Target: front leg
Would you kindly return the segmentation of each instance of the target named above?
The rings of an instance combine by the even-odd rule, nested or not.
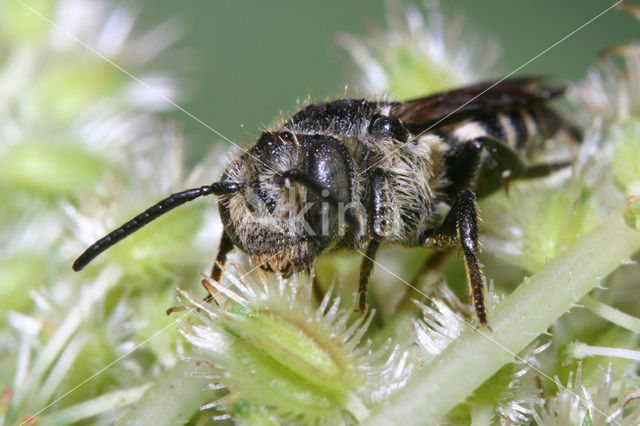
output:
[[[219,282],[221,279],[223,270],[226,264],[227,260],[227,254],[233,250],[234,246],[232,241],[230,237],[223,231],[217,255],[210,276],[214,281]]]
[[[227,254],[233,250],[234,246],[230,237],[223,231],[218,251],[210,276],[211,279],[216,282],[221,282],[222,274],[227,262]],[[206,280],[202,280],[203,287],[207,290],[208,294],[204,299],[205,303],[214,300],[214,295],[213,288]]]
[[[222,273],[227,261],[227,254],[233,250],[234,246],[232,241],[225,232],[223,232],[217,256],[209,278],[216,282],[220,282],[222,277]],[[204,302],[209,302],[213,301],[217,304],[215,297],[217,291],[214,286],[210,283],[208,279],[202,279],[201,284],[207,292],[207,294],[203,299]],[[169,315],[172,313],[187,310],[186,306],[175,306],[167,309],[166,314]],[[198,311],[199,311],[199,308],[194,308]]]
[[[367,247],[366,252],[362,260],[360,270],[358,307],[356,311],[364,311],[366,308],[366,295],[369,278],[373,269],[376,254],[381,242],[385,240],[392,230],[393,222],[393,210],[392,208],[393,196],[389,174],[379,169],[375,169],[370,176],[370,188],[369,192],[370,196],[368,210],[367,232],[370,238]]]
[[[487,326],[487,316],[483,291],[484,287],[482,270],[477,258],[479,247],[477,223],[477,213],[475,203],[475,194],[469,190],[462,190],[459,194],[443,223],[439,227],[424,232],[420,241],[421,245],[428,247],[438,246],[443,247],[454,246],[459,242],[465,257],[465,267],[470,290],[474,303],[475,310],[481,326]]]

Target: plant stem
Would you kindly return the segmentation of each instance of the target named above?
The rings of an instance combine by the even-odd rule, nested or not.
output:
[[[499,304],[489,319],[492,330],[469,328],[431,363],[414,373],[405,387],[392,396],[387,402],[375,408],[365,424],[428,424],[435,423],[452,408],[461,403],[480,385],[510,361],[533,340],[591,290],[600,284],[601,280],[640,248],[640,232],[636,232],[627,227],[621,217],[615,216],[606,220],[593,232],[579,240],[567,251],[543,267],[537,274],[521,283],[516,290]]]
[[[599,301],[591,296],[585,296],[580,302],[584,307],[604,319],[633,332],[633,333],[640,334],[640,319],[632,316]]]

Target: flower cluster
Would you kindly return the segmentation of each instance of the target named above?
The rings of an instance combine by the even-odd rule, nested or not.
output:
[[[387,16],[387,29],[374,32],[370,37],[362,40],[349,34],[341,34],[338,38],[339,43],[347,50],[355,64],[359,67],[362,76],[358,86],[374,95],[386,94],[397,100],[415,98],[478,81],[488,76],[500,53],[499,45],[471,34],[466,28],[466,19],[461,15],[453,19],[447,19],[438,7],[427,7],[428,11],[427,16],[416,7],[388,7]]]
[[[453,256],[396,248],[383,249],[371,281],[370,312],[353,313],[360,255],[323,255],[311,273],[284,277],[244,265],[244,256],[233,257],[219,284],[197,273],[206,270],[222,231],[216,212],[202,204],[186,205],[115,246],[79,274],[71,273],[71,259],[95,240],[168,193],[216,180],[221,165],[215,150],[189,174],[183,170],[181,133],[157,116],[178,98],[178,86],[169,74],[150,71],[156,57],[168,49],[178,33],[169,22],[138,36],[134,12],[95,0],[0,1],[0,234],[4,242],[0,252],[0,422],[11,424],[23,421],[61,424],[81,421],[147,423],[232,419],[240,424],[327,424],[439,422],[485,424],[637,424],[640,420],[638,385],[640,302],[637,289],[640,210],[640,59],[633,48],[609,49],[624,58],[622,66],[607,58],[567,92],[574,108],[564,113],[581,126],[585,139],[573,145],[560,142],[548,155],[574,159],[571,167],[540,180],[516,183],[480,202],[489,327],[478,327],[467,299],[464,264]],[[495,44],[471,41],[461,18],[447,19],[440,10],[390,7],[388,27],[364,39],[342,34],[340,41],[363,72],[358,85],[374,97],[387,94],[396,99],[412,98],[485,79],[498,54]],[[178,292],[183,298],[174,317],[164,315]],[[198,300],[201,282],[214,298],[209,302]]]
[[[178,86],[170,74],[156,70],[155,59],[175,42],[178,32],[170,22],[143,32],[136,28],[136,13],[125,7],[114,7],[100,0],[55,2],[46,0],[36,2],[0,1],[0,191],[4,197],[0,207],[0,313],[0,393],[0,423],[12,424],[30,419],[57,424],[74,422],[96,415],[112,418],[115,409],[136,402],[162,370],[176,363],[175,353],[180,350],[177,332],[167,333],[129,355],[160,326],[173,323],[162,314],[175,297],[170,286],[157,284],[175,279],[178,264],[195,271],[198,266],[182,251],[184,241],[192,241],[196,250],[211,250],[201,232],[208,218],[203,209],[187,208],[165,222],[165,233],[139,234],[136,246],[122,247],[106,261],[77,275],[70,270],[73,257],[107,229],[147,203],[187,184],[182,171],[182,142],[178,131],[160,120],[157,113],[171,107],[170,103],[178,99]]]

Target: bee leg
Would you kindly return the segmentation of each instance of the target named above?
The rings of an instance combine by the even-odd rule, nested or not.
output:
[[[475,204],[476,196],[471,190],[466,189],[461,191],[444,221],[439,227],[426,231],[421,238],[421,244],[426,247],[441,246],[454,246],[458,241],[464,254],[465,266],[468,281],[474,303],[475,310],[481,326],[487,326],[487,315],[484,300],[484,287],[482,270],[477,258],[479,251],[477,220],[478,216]]]
[[[325,291],[323,289],[319,279],[318,279],[317,275],[313,274],[312,287],[312,293],[317,301],[320,302],[324,299],[325,295]]]
[[[468,282],[470,283],[472,296],[474,301],[474,307],[481,326],[487,326],[487,315],[484,300],[484,289],[483,276],[481,268],[477,258],[479,251],[479,247],[477,221],[478,216],[475,204],[475,194],[469,190],[465,190],[460,193],[458,201],[457,218],[458,237],[465,257],[465,264]]]
[[[371,239],[367,247],[366,252],[362,260],[360,270],[358,307],[355,312],[363,312],[366,308],[366,299],[368,280],[373,269],[375,256],[380,244],[377,240]]]
[[[375,256],[380,244],[391,231],[392,223],[392,194],[389,184],[389,173],[379,169],[374,169],[370,176],[370,195],[368,225],[368,232],[371,237],[361,264],[359,283],[359,301],[357,311],[364,311],[366,308],[366,297],[368,281],[374,265]]]
[[[571,161],[562,161],[564,162],[546,163],[534,164],[526,167],[523,172],[521,176],[518,177],[521,179],[528,179],[541,177],[546,176],[556,171],[567,167],[571,165]]]
[[[506,181],[518,178],[522,176],[527,167],[519,155],[502,141],[488,137],[483,137],[478,139],[478,140],[496,162],[499,172],[501,173],[502,179]]]
[[[370,176],[370,190],[371,196],[369,206],[368,229],[371,238],[379,242],[383,241],[392,232],[393,220],[393,203],[392,190],[389,184],[391,174],[380,169],[374,169]]]
[[[495,162],[497,166],[491,168],[482,170],[482,174],[478,180],[476,190],[478,195],[482,197],[491,193],[500,188],[501,186],[508,190],[510,181],[518,179],[530,179],[546,176],[556,171],[571,165],[571,161],[565,161],[550,163],[543,163],[528,165],[523,161],[519,155],[502,141],[488,137],[483,137],[473,141],[480,144],[488,152]]]
[[[230,238],[223,232],[218,252],[210,277],[214,281],[219,282],[222,276],[223,269],[227,260],[227,255],[234,247]],[[201,283],[208,295],[203,298],[204,303],[213,301],[217,304],[215,297],[217,292],[215,288],[207,279],[202,279]],[[166,314],[169,315],[172,313],[186,310],[187,306],[174,306],[167,309]],[[199,312],[199,307],[195,309]]]
[[[460,145],[456,146],[451,154],[447,156],[446,163],[446,169],[448,172],[447,178],[451,183],[444,189],[445,193],[449,195],[449,202],[454,203],[461,190],[469,187],[477,172],[480,162],[480,154],[483,148],[481,141],[476,140],[472,140]]]
[[[227,261],[227,254],[234,249],[233,243],[229,236],[224,232],[223,232],[218,251],[210,276],[213,281],[220,282],[225,265]],[[214,300],[214,295],[211,291],[212,287],[205,279],[202,282],[203,287],[207,290],[208,294],[203,300],[207,302]]]
[[[225,232],[223,232],[218,251],[210,276],[214,281],[219,282],[221,278],[224,267],[227,261],[227,254],[235,248],[232,241]]]
[[[496,139],[486,137],[477,139],[497,163],[499,170],[505,180],[536,178],[546,176],[553,172],[571,165],[571,161],[565,161],[549,163],[542,163],[526,165],[519,155],[504,143]]]
[[[451,248],[445,248],[436,251],[425,260],[423,264],[413,277],[409,284],[410,284],[409,291],[417,287],[425,276],[430,273],[434,273],[433,276],[436,277],[440,276],[442,270],[446,264],[448,259],[452,252]],[[429,284],[424,287],[423,290],[429,290],[432,286],[436,284],[436,280],[430,280]]]

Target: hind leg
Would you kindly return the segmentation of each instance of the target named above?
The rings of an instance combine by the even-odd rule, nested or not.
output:
[[[460,192],[457,198],[442,224],[437,228],[425,231],[420,240],[421,245],[427,247],[453,247],[459,244],[463,252],[468,283],[473,300],[476,314],[482,327],[488,325],[486,309],[484,301],[484,279],[478,258],[479,248],[477,221],[478,216],[475,204],[476,197],[474,193],[468,189]]]

